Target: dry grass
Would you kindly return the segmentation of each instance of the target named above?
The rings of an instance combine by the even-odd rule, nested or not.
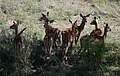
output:
[[[26,33],[38,33],[42,35],[44,35],[40,33],[42,32],[43,34],[44,30],[42,26],[38,20],[40,17],[42,12],[45,13],[48,11],[50,12],[50,18],[56,20],[56,22],[54,22],[52,26],[54,26],[60,28],[61,30],[67,26],[65,25],[69,25],[68,18],[72,19],[73,21],[77,19],[79,20],[78,24],[80,24],[81,20],[81,19],[79,16],[80,13],[87,14],[91,13],[91,16],[88,21],[88,23],[84,31],[88,33],[95,27],[90,26],[89,23],[93,18],[95,16],[101,16],[101,18],[99,22],[99,25],[102,30],[103,26],[103,23],[106,22],[111,26],[112,30],[112,31],[109,35],[108,33],[108,37],[113,36],[109,39],[112,40],[115,38],[119,39],[118,38],[119,34],[119,29],[118,31],[119,26],[120,14],[120,8],[119,10],[120,4],[118,3],[113,2],[109,2],[106,0],[97,1],[97,0],[94,1],[90,0],[86,0],[86,2],[83,1],[85,0],[33,0],[19,0],[21,1],[15,0],[2,0],[1,3],[0,22],[1,26],[4,26],[4,24],[6,21],[13,20],[21,20],[23,23],[21,25],[26,27],[28,28]],[[83,35],[85,34],[84,32]]]

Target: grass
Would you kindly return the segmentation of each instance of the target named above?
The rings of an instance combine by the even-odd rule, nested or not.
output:
[[[61,30],[62,30],[67,27],[72,27],[68,25],[70,24],[68,21],[69,17],[74,22],[77,18],[78,20],[78,24],[82,23],[81,22],[81,19],[79,15],[81,13],[85,15],[87,14],[91,14],[92,15],[88,18],[88,22],[83,31],[81,35],[82,36],[90,33],[94,28],[94,27],[89,24],[93,19],[94,16],[100,16],[99,23],[99,27],[103,30],[104,21],[108,23],[112,30],[108,35],[106,39],[105,38],[106,47],[108,51],[104,53],[103,57],[103,61],[105,64],[104,74],[107,76],[113,75],[111,76],[119,75],[120,70],[114,68],[118,67],[119,68],[120,64],[118,63],[120,54],[120,36],[120,24],[119,26],[120,20],[120,1],[118,0],[113,0],[115,1],[109,0],[86,0],[86,2],[83,1],[85,0],[1,0],[0,3],[0,8],[1,6],[0,13],[0,75],[3,76],[17,76],[18,74],[17,68],[15,64],[11,60],[15,59],[14,58],[12,47],[12,42],[11,44],[10,38],[13,37],[13,31],[9,29],[10,25],[12,24],[11,20],[20,20],[21,22],[20,26],[19,27],[19,32],[22,28],[27,27],[27,28],[22,35],[23,39],[24,47],[22,51],[19,53],[21,53],[20,58],[21,59],[19,64],[22,65],[19,67],[22,67],[21,71],[23,76],[29,76],[31,73],[31,65],[32,61],[31,58],[37,57],[38,60],[36,60],[35,65],[38,63],[43,61],[44,64],[44,50],[43,46],[44,29],[43,25],[40,21],[39,23],[39,18],[41,17],[41,13],[45,13],[49,11],[50,13],[49,19],[55,19],[55,22],[50,26],[57,27]],[[64,66],[60,66],[59,68],[50,68],[46,67],[47,69],[44,68],[41,70],[43,75],[47,74],[48,76],[52,75],[65,76],[75,75],[76,76],[83,74],[87,70],[86,76],[87,74],[91,74],[94,72],[90,73],[88,69],[93,67],[88,67],[88,66],[85,61],[84,63],[79,64],[75,64],[73,68],[64,68]],[[47,61],[48,64],[52,62],[56,61],[56,56],[53,56],[53,60],[49,61]],[[84,70],[80,69],[81,67],[85,69]],[[32,53],[33,57],[30,57]],[[79,70],[81,70],[81,74],[79,72]],[[39,67],[41,66],[36,66]]]

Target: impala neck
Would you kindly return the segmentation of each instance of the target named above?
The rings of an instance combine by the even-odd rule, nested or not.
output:
[[[95,29],[98,29],[98,24],[95,24]]]
[[[16,25],[15,34],[16,37],[18,33],[18,25]]]
[[[46,20],[44,20],[44,28],[47,28],[48,26],[48,21]]]
[[[84,29],[85,23],[83,20],[82,23],[80,25],[79,29],[83,29],[81,31]]]
[[[107,29],[108,28],[104,27],[104,34],[101,36],[104,38],[106,38],[107,34]]]

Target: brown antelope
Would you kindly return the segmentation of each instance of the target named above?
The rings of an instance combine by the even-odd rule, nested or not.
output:
[[[45,47],[47,51],[48,54],[51,55],[51,53],[53,45],[56,47],[57,45],[56,44],[56,40],[60,38],[59,36],[60,32],[61,31],[57,28],[54,28],[48,24],[51,23],[55,20],[50,20],[46,17],[49,16],[49,12],[47,12],[47,15],[46,15],[42,13],[42,18],[41,16],[40,21],[44,21],[45,34],[44,39]]]
[[[82,31],[83,31],[84,27],[87,22],[87,17],[89,17],[91,15],[89,14],[85,16],[84,17],[81,13],[80,16],[81,18],[82,16],[82,21],[80,25],[75,28],[75,33],[76,31],[75,38],[75,45],[77,45],[78,40]]]
[[[16,24],[14,21],[12,26],[10,26],[10,30],[11,29],[15,30],[15,37],[13,39],[14,50],[16,51],[21,49],[22,47],[22,39],[21,35],[26,28],[25,28],[21,31],[18,33],[18,29],[19,21],[18,19]],[[19,47],[19,49],[16,48]]]
[[[106,38],[108,30],[109,31],[111,31],[110,27],[109,27],[107,22],[105,28],[104,26],[104,31],[103,35],[100,35],[96,37],[93,39],[91,39],[93,38],[88,35],[84,35],[86,36],[81,37],[80,42],[81,46],[81,50],[84,49],[84,51],[88,50],[92,44],[93,47],[95,43],[97,43],[101,45],[104,45],[104,39]]]
[[[98,20],[95,16],[94,19],[90,24],[93,25],[95,25],[95,28],[90,34],[91,37],[97,37],[101,35],[102,33],[101,29],[98,28]]]
[[[71,28],[67,28],[62,31],[62,49],[64,52],[64,56],[65,60],[67,60],[67,56],[69,48],[70,49],[72,49],[73,39],[74,41],[75,28],[77,25],[77,19],[73,24],[72,22],[69,18],[69,22],[73,25],[72,26]],[[65,47],[65,52],[64,50]]]
[[[104,40],[107,36],[107,33],[112,30],[110,28],[108,25],[108,23],[104,23],[107,25],[105,26],[104,27],[104,31],[103,35],[97,36],[94,41],[95,42],[99,42],[99,43],[104,45]]]

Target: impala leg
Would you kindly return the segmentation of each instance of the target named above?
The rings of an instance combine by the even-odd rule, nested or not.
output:
[[[70,45],[71,47],[71,42],[68,42],[68,44],[65,50],[64,58],[66,61],[68,57],[66,56],[68,56],[68,52]]]
[[[18,54],[17,46],[17,42],[15,40],[15,49],[16,55],[15,56],[19,55]]]
[[[80,33],[78,33],[78,34],[75,38],[75,44],[76,46],[80,35]]]
[[[69,50],[70,48],[70,52],[74,52],[72,48],[73,44],[73,42],[71,42],[70,45]]]
[[[13,42],[13,50],[15,59],[14,60],[16,63],[16,53],[17,55],[16,48],[16,44],[17,43]]]
[[[63,51],[65,46],[64,41],[64,35],[62,31],[62,51]]]
[[[53,38],[51,36],[50,41],[50,48],[49,53],[51,56],[53,44]]]
[[[67,46],[68,40],[68,36],[67,32],[64,32],[63,30],[62,35],[62,50],[64,51],[66,44]],[[63,54],[64,56],[64,53]]]
[[[57,49],[57,44],[56,40],[57,40],[56,36],[54,36],[53,39],[53,49]]]
[[[48,54],[49,50],[49,42],[47,41],[49,41],[47,36],[45,36],[44,39],[44,43],[45,53]]]
[[[21,52],[23,47],[22,42],[22,38],[19,43],[19,49]]]

